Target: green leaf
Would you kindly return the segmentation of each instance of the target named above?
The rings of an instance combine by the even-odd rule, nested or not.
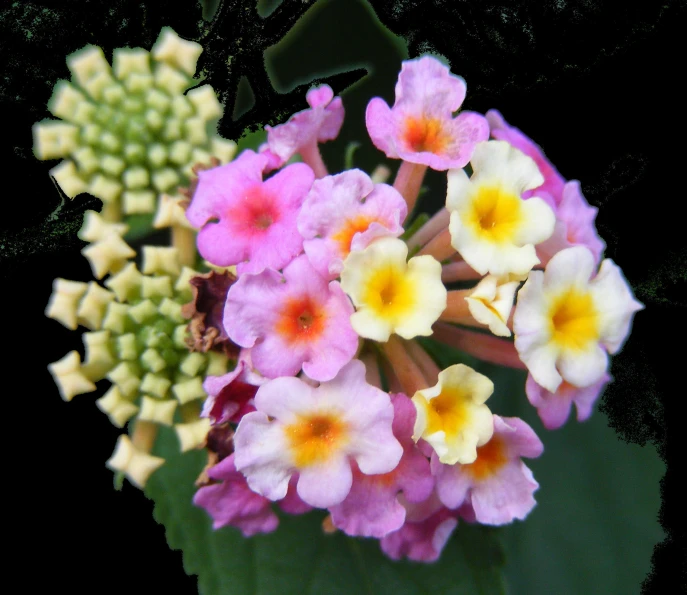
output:
[[[642,447],[622,442],[608,425],[606,416],[596,410],[585,423],[577,423],[573,413],[563,429],[549,431],[545,429],[526,397],[524,389],[526,373],[485,363],[427,339],[421,342],[442,367],[461,362],[488,376],[495,384],[495,392],[487,402],[493,413],[505,416],[517,416],[529,423],[546,446],[541,458],[526,461],[540,485],[535,495],[538,505],[523,523],[518,521],[502,529],[507,559],[506,576],[513,593],[571,595],[583,593],[638,593],[642,582],[650,570],[650,558],[655,544],[665,537],[657,521],[660,504],[659,481],[666,469],[653,446]]]
[[[234,595],[259,593],[263,595],[353,594],[398,595],[442,594],[446,595],[501,594],[505,593],[501,572],[504,561],[502,549],[494,529],[461,523],[445,548],[440,560],[435,565],[392,561],[383,555],[376,540],[352,539],[338,532],[332,535],[325,534],[320,527],[325,513],[319,511],[296,517],[281,514],[280,527],[273,534],[244,538],[234,527],[213,531],[208,514],[191,503],[195,489],[193,483],[203,466],[205,455],[199,451],[179,455],[176,440],[171,430],[161,432],[155,451],[168,461],[150,478],[145,493],[155,501],[154,517],[165,526],[169,547],[182,550],[185,571],[198,576],[199,591],[204,595]]]

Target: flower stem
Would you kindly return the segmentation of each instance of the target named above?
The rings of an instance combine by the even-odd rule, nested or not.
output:
[[[393,186],[404,198],[406,202],[408,216],[410,216],[415,206],[426,170],[428,166],[403,161],[398,170]]]
[[[398,378],[405,394],[411,396],[421,389],[426,388],[428,384],[422,370],[409,354],[406,350],[402,341],[398,336],[392,335],[387,342],[381,345],[383,351],[390,364],[391,367]]]
[[[449,263],[442,266],[442,282],[447,283],[458,281],[478,279],[482,278],[482,275],[473,269],[464,261],[458,261]]]
[[[131,439],[132,444],[139,450],[145,453],[149,453],[152,449],[154,443],[158,432],[158,425],[152,422],[138,419],[136,420]]]
[[[443,322],[439,322],[434,325],[432,338],[469,354],[480,359],[503,366],[519,369],[526,369],[525,365],[520,359],[513,343],[509,341],[482,333],[466,330]]]
[[[328,175],[328,171],[321,155],[317,141],[311,145],[301,148],[300,153],[304,163],[311,167],[315,174],[316,178],[320,179]]]
[[[193,268],[195,265],[197,256],[196,247],[196,233],[194,229],[176,225],[172,227],[172,246],[178,249],[180,264]]]
[[[121,221],[122,216],[121,209],[121,204],[119,200],[111,200],[103,203],[103,207],[101,212],[101,216],[105,221],[115,223]]]
[[[422,247],[445,228],[447,228],[450,220],[450,213],[446,208],[442,208],[434,215],[411,237],[406,242],[410,251],[416,247]]]
[[[404,342],[404,346],[411,357],[422,370],[428,386],[432,386],[436,384],[438,380],[438,376],[441,370],[432,358],[416,340],[413,340]]]
[[[465,298],[469,296],[474,291],[473,287],[469,289],[448,291],[447,296],[447,306],[443,313],[440,315],[439,319],[446,322],[456,322],[461,321],[465,318],[470,316],[470,312],[468,303]]]
[[[450,257],[456,253],[455,249],[451,244],[451,236],[448,228],[446,228],[429,241],[418,253],[418,255],[430,255],[440,262]]]

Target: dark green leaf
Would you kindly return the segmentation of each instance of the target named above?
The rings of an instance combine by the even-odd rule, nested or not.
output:
[[[406,562],[393,562],[383,555],[376,540],[351,539],[340,533],[330,535],[324,534],[320,525],[325,515],[320,511],[297,517],[282,515],[280,526],[275,533],[246,539],[235,529],[229,527],[214,532],[206,512],[193,506],[194,482],[204,463],[204,453],[194,452],[180,455],[174,434],[168,431],[160,434],[156,452],[167,459],[167,463],[150,478],[145,493],[155,501],[155,518],[165,526],[170,547],[182,550],[186,573],[198,575],[199,592],[205,595],[232,595],[247,594],[276,595],[341,594],[398,595],[443,594],[447,595],[500,594],[505,593],[500,570],[504,562],[503,553],[494,529],[461,524],[447,545],[439,562],[430,565]]]
[[[650,571],[650,558],[654,545],[664,537],[658,522],[658,511],[660,504],[659,481],[665,469],[653,446],[642,447],[622,442],[608,425],[606,416],[596,410],[587,422],[579,423],[572,417],[562,429],[549,431],[544,428],[524,392],[525,372],[487,364],[430,340],[423,340],[424,345],[443,367],[460,362],[473,367],[495,381],[495,393],[487,402],[493,412],[500,415],[520,417],[532,426],[545,445],[545,451],[539,459],[526,461],[541,486],[535,495],[538,505],[524,522],[517,522],[502,529],[506,550],[506,576],[514,593],[532,595],[596,593],[603,594],[638,593],[642,581]],[[609,568],[623,568],[622,572],[608,572]]]

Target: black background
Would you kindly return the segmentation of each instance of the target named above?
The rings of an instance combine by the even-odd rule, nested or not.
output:
[[[637,315],[630,341],[613,362],[614,381],[601,403],[620,439],[642,444],[653,441],[668,464],[660,518],[669,538],[656,548],[646,592],[671,592],[685,582],[684,491],[676,486],[684,467],[679,408],[685,392],[681,381],[685,307],[685,222],[681,213],[685,199],[684,96],[679,90],[684,74],[685,4],[673,1],[637,3],[603,1],[481,2],[370,1],[379,18],[391,31],[408,39],[411,58],[427,50],[442,53],[469,84],[465,108],[483,112],[497,106],[508,120],[540,143],[566,179],[579,179],[588,202],[601,208],[596,225],[608,246],[605,254],[619,264],[646,310]],[[162,25],[172,25],[182,37],[196,38],[201,8],[171,9],[163,2],[25,2],[7,3],[0,11],[0,68],[2,200],[0,247],[3,328],[4,480],[10,515],[6,536],[18,565],[32,568],[26,579],[38,590],[50,586],[69,586],[76,593],[107,587],[132,590],[131,577],[138,576],[133,592],[166,587],[176,593],[195,592],[195,579],[183,573],[180,553],[167,549],[163,528],[151,521],[152,503],[127,484],[119,494],[110,489],[112,474],[103,467],[119,433],[85,396],[63,404],[45,367],[81,344],[76,334],[43,317],[54,276],[82,280],[92,278],[76,235],[85,209],[100,209],[99,201],[84,194],[69,202],[51,219],[61,200],[46,171],[55,163],[38,162],[32,155],[31,124],[49,115],[45,107],[55,80],[69,76],[63,56],[91,42],[107,49],[129,45],[150,47]],[[219,130],[231,138],[250,123],[277,122],[304,106],[302,90],[281,98],[268,94],[260,68],[260,42],[232,49],[242,66],[228,75],[220,56],[238,31],[257,42],[237,15],[250,3],[223,2],[226,17],[217,27],[205,60],[213,85],[231,101],[240,75],[253,79],[258,104],[237,123],[226,117]],[[323,31],[304,47],[294,46],[273,59],[279,92],[328,74],[327,59],[342,71],[347,62],[365,63],[364,53],[388,51],[388,41],[371,39],[356,24],[355,2],[331,1],[339,31]],[[276,41],[289,29],[288,11],[303,3],[285,1],[265,42]],[[354,138],[365,142],[363,125],[346,129],[341,143]],[[388,78],[384,99],[392,102],[395,73]],[[360,160],[367,163],[377,153],[369,146],[360,150]],[[332,86],[343,89],[348,79],[339,77]],[[325,158],[338,148],[325,146]]]

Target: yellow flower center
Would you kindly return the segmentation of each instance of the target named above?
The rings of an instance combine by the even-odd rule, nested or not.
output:
[[[345,422],[336,415],[331,413],[318,413],[301,417],[296,423],[286,426],[284,431],[289,445],[294,463],[298,469],[324,462],[341,449],[348,441],[348,430]]]
[[[441,393],[436,397],[428,401],[427,406],[427,425],[426,434],[432,434],[439,431],[443,431],[448,439],[457,437],[470,421],[470,418],[464,394],[461,391],[453,389],[443,389]]]
[[[410,311],[416,303],[416,294],[414,286],[407,277],[404,270],[393,266],[386,266],[378,269],[372,273],[368,279],[366,290],[363,296],[363,303],[372,309],[377,316],[393,321],[398,320]]]
[[[599,338],[599,323],[597,311],[590,293],[571,288],[554,300],[549,314],[553,339],[561,348],[575,350],[583,350],[592,342],[597,342]]]
[[[505,191],[499,186],[483,186],[478,188],[477,193],[473,198],[471,206],[467,216],[467,222],[473,229],[476,234],[489,241],[498,243],[511,242],[522,221],[521,200],[519,196]]]

